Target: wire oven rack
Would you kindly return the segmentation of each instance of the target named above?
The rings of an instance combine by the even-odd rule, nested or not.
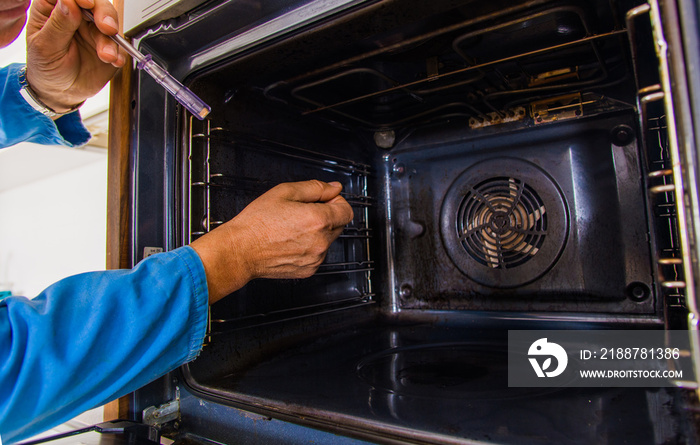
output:
[[[324,180],[323,175],[343,183],[342,195],[353,208],[354,217],[330,248],[325,261],[310,280],[318,280],[318,291],[312,286],[311,293],[326,294],[324,298],[299,299],[292,304],[267,308],[263,311],[246,311],[222,318],[211,319],[213,327],[218,331],[284,320],[373,304],[372,276],[375,266],[371,253],[372,230],[369,210],[377,201],[368,192],[368,182],[372,170],[369,165],[296,146],[265,139],[244,137],[222,127],[213,126],[210,120],[200,122],[189,119],[187,169],[188,192],[186,197],[187,207],[184,226],[184,242],[188,243],[208,233],[232,218],[251,201],[279,183],[315,177]],[[322,287],[337,281],[351,281],[354,285],[338,293],[337,297],[329,297]],[[260,166],[260,161],[267,162],[261,170],[251,172],[251,165]]]

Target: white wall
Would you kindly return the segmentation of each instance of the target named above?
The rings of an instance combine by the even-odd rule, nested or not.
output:
[[[21,295],[32,298],[55,281],[81,272],[104,269],[106,252],[106,180],[107,158],[106,154],[85,153],[87,164],[55,174],[0,192],[0,282],[11,283],[13,295]],[[11,163],[0,157],[0,171],[10,167],[16,172],[36,168],[31,165],[19,165]],[[64,150],[56,147],[41,147],[46,151]]]

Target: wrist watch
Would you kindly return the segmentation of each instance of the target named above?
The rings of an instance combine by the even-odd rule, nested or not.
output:
[[[84,101],[66,112],[57,112],[42,102],[31,88],[26,78],[26,65],[19,70],[20,94],[31,107],[48,117],[53,119],[73,112],[83,105]]]

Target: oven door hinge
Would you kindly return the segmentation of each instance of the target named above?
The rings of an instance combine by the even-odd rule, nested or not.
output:
[[[157,407],[153,406],[147,408],[143,410],[143,423],[149,425],[157,427],[178,419],[180,415],[180,411],[179,398]]]

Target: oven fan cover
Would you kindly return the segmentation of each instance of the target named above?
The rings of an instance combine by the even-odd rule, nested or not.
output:
[[[460,174],[449,188],[443,202],[441,213],[441,234],[446,251],[457,267],[471,279],[483,285],[500,288],[509,288],[528,284],[545,274],[557,261],[566,243],[569,229],[569,218],[565,201],[559,189],[549,175],[531,162],[515,158],[496,158],[478,162]]]

